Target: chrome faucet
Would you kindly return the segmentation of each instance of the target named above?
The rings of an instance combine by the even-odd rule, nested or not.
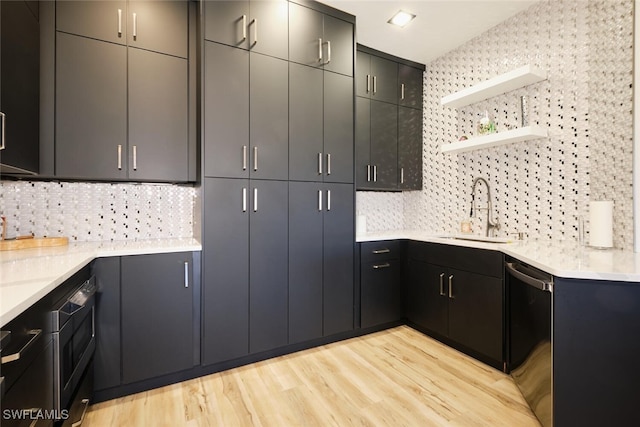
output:
[[[488,238],[491,234],[495,234],[495,231],[500,229],[500,224],[498,220],[493,218],[492,206],[491,197],[491,193],[489,184],[483,177],[479,177],[474,180],[472,187],[471,198],[472,196],[471,206],[470,217],[473,217],[475,194],[476,185],[481,181],[486,185],[487,189],[487,208],[475,208],[481,210],[487,210],[486,235]],[[491,233],[492,229],[494,232]]]

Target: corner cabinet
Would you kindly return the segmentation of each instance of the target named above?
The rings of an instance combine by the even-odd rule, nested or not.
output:
[[[195,84],[190,73],[193,44],[190,40],[190,21],[195,21],[195,5],[184,1],[142,2],[132,0],[128,2],[57,1],[55,19],[55,87],[55,176],[63,178],[146,181],[187,182],[195,180],[195,131],[190,124],[190,119],[195,113],[194,103],[190,96],[190,86]]]
[[[403,308],[402,275],[403,263],[402,246],[400,241],[382,241],[378,242],[366,242],[360,244],[360,267],[361,327],[366,328],[386,325],[400,321],[403,317]]]
[[[95,359],[95,391],[101,391],[151,379],[193,368],[200,364],[200,298],[200,253],[182,252],[103,258],[97,259],[92,266],[98,288],[96,307],[96,333],[97,339]],[[149,355],[161,355],[161,357],[149,357]]]
[[[499,369],[503,369],[504,356],[503,345],[504,341],[503,318],[504,305],[503,256],[500,252],[430,243],[409,242],[407,262],[407,317],[409,322],[433,336]]]
[[[357,58],[358,68],[356,82],[356,189],[387,191],[422,190],[422,148],[423,130],[422,96],[423,90],[422,77],[425,67],[363,46],[358,44]]]

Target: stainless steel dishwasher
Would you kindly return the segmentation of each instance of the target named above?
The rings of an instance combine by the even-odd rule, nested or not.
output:
[[[529,405],[543,426],[548,427],[553,423],[552,370],[553,279],[551,275],[515,260],[507,260],[506,266],[508,293],[508,350],[507,359],[511,374]]]

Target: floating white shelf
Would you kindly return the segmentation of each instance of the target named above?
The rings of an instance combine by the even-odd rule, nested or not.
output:
[[[441,150],[444,153],[461,153],[478,149],[501,146],[512,143],[547,137],[547,129],[539,126],[529,126],[521,128],[515,129],[503,132],[500,132],[442,145]]]
[[[547,79],[547,72],[531,65],[527,65],[485,81],[442,98],[440,103],[444,106],[455,108],[461,107],[475,103],[542,81]]]

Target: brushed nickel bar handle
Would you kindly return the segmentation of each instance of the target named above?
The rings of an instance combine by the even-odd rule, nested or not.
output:
[[[121,37],[122,35],[122,9],[118,9],[117,13],[118,15],[118,37]]]
[[[327,60],[324,64],[326,65],[330,63],[331,61],[331,42],[329,41],[326,42],[327,46]]]
[[[254,45],[257,44],[258,40],[258,23],[257,18],[255,18],[253,19],[254,33],[254,39],[253,43]]]
[[[247,168],[247,147],[248,146],[244,145],[242,147],[242,170],[246,170]]]
[[[117,166],[118,170],[122,170],[122,145],[118,144],[117,147]]]
[[[253,148],[254,153],[253,166],[253,170],[256,171],[258,170],[258,148],[257,146]]]
[[[404,100],[405,98],[405,84],[403,84],[405,83],[401,84],[401,100]]]
[[[81,403],[85,406],[84,407],[80,420],[73,423],[71,427],[80,427],[84,421],[87,410],[90,403],[90,400],[87,398],[81,399]]]
[[[373,181],[376,182],[377,182],[377,165],[374,165],[373,168]]]
[[[402,166],[400,175],[401,180],[401,184],[404,184],[404,169]]]
[[[318,62],[321,63],[322,63],[323,58],[322,39],[323,38],[318,38]]]
[[[448,279],[449,286],[448,293],[448,297],[451,299],[455,299],[455,297],[453,295],[453,280],[454,276],[452,275],[450,275]]]
[[[0,111],[1,120],[1,124],[2,128],[1,132],[0,149],[0,150],[4,150],[6,147],[5,142],[5,138],[6,118],[6,114],[1,112]]]
[[[327,153],[327,175],[331,175],[331,154],[329,153]]]
[[[245,41],[247,38],[247,17],[246,15],[242,15],[242,39],[239,41],[241,42]]]
[[[331,190],[327,190],[327,211],[331,211]]]
[[[318,190],[318,211],[322,212],[322,190]]]
[[[137,37],[137,13],[133,13],[133,35],[134,41]]]
[[[367,167],[367,182],[371,182],[371,165],[368,164]]]
[[[367,81],[366,92],[369,93],[371,92],[371,75],[369,74],[368,73],[366,77]]]
[[[446,296],[445,292],[444,291],[444,273],[441,273],[439,276],[439,283],[440,287],[439,294],[442,296]]]
[[[318,175],[322,175],[323,170],[322,161],[322,153],[318,153]]]
[[[378,269],[389,268],[391,266],[390,263],[385,263],[383,264],[379,264],[373,265],[373,269]]]
[[[242,198],[243,196],[242,205],[242,212],[246,212],[247,210],[247,188],[245,187],[243,187],[242,192]]]
[[[373,78],[373,94],[375,95],[377,92],[377,76],[374,75]]]
[[[389,250],[391,249],[386,248],[382,249],[374,250],[373,249],[372,254],[383,254],[392,252]]]
[[[258,189],[256,188],[254,188],[254,199],[253,208],[254,212],[257,212],[258,208]]]
[[[190,262],[186,261],[184,263],[184,287],[187,288],[189,287],[189,263]]]
[[[135,144],[133,147],[133,169],[134,171],[137,170],[137,147]]]

